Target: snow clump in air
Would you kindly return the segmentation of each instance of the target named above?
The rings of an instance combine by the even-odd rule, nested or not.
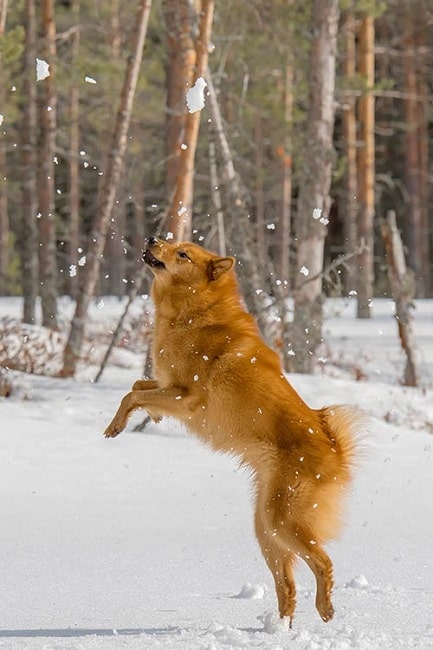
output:
[[[186,96],[186,101],[189,112],[192,113],[196,112],[200,110],[204,107],[205,103],[204,94],[204,90],[207,85],[206,81],[200,76],[196,81],[194,86],[187,91]]]
[[[50,76],[49,65],[46,61],[42,59],[36,58],[36,77],[37,81],[40,81],[45,79]]]

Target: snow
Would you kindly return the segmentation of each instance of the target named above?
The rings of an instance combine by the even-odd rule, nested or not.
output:
[[[405,369],[390,301],[375,301],[372,321],[356,321],[352,301],[327,301],[326,337],[329,350],[321,373],[314,376],[293,375],[290,380],[312,406],[341,402],[357,403],[371,416],[370,431],[347,504],[346,526],[341,538],[328,546],[335,567],[334,620],[324,625],[314,608],[314,586],[311,574],[302,564],[297,569],[298,603],[293,630],[277,616],[273,583],[254,538],[251,489],[247,473],[237,467],[235,460],[213,453],[169,419],[138,434],[132,428],[144,416],[137,414],[120,437],[107,442],[101,434],[133,380],[141,376],[143,356],[123,350],[124,364],[109,365],[99,384],[91,383],[97,368],[83,370],[74,381],[15,373],[16,392],[0,401],[0,505],[1,511],[0,650],[236,650],[240,648],[272,650],[400,650],[433,648],[432,472],[433,424],[433,301],[417,301],[415,331],[420,350],[423,386],[417,390],[397,384]],[[92,307],[92,317],[110,331],[122,309],[120,301],[106,297]],[[21,303],[16,299],[0,299],[0,316],[19,317]],[[71,304],[61,301],[62,322],[71,316]]]
[[[205,103],[204,94],[204,90],[207,86],[207,82],[200,76],[196,81],[193,87],[188,90],[186,94],[186,101],[189,112],[192,113],[196,112],[200,110],[204,107]]]
[[[36,77],[37,81],[40,81],[45,79],[50,76],[49,67],[50,67],[46,60],[36,58]]]

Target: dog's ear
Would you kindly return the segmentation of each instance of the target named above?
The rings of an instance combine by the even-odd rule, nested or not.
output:
[[[210,280],[218,280],[222,275],[231,270],[234,265],[235,261],[234,257],[226,257],[222,258],[218,258],[210,260],[208,267],[208,275]]]

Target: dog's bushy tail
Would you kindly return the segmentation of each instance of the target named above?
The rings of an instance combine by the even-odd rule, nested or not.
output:
[[[335,480],[342,485],[347,485],[351,480],[353,476],[353,470],[357,463],[359,456],[363,430],[365,427],[365,417],[356,407],[336,405],[338,406],[331,406],[320,409],[320,417],[324,425],[326,432],[332,443],[335,441],[335,449],[337,456],[337,475]]]
[[[330,441],[331,454],[328,458],[330,472],[327,479],[317,486],[317,498],[322,503],[321,516],[317,517],[314,527],[317,537],[323,542],[338,536],[341,528],[341,515],[343,503],[353,476],[353,472],[360,457],[360,446],[366,418],[358,409],[348,406],[330,406],[319,410],[319,416],[324,430]]]

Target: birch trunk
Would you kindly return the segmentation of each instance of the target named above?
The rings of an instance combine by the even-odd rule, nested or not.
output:
[[[335,71],[339,11],[338,0],[314,0],[312,8],[312,32],[314,37],[311,45],[307,142],[302,166],[296,225],[297,249],[297,262],[295,282],[295,309],[292,334],[294,351],[293,364],[295,370],[299,372],[311,372],[314,366],[314,354],[322,339],[322,274],[324,258],[324,244],[329,216],[330,200],[330,190],[333,150]],[[309,276],[317,278],[306,283]]]
[[[63,368],[60,375],[66,377],[75,375],[84,337],[86,320],[89,306],[94,295],[112,211],[114,206],[123,168],[134,96],[140,70],[151,5],[151,0],[141,0],[138,6],[135,32],[133,37],[132,54],[128,60],[112,142],[109,152],[106,167],[99,190],[96,210],[95,221],[86,258],[84,281],[77,300],[76,308],[64,353]]]

